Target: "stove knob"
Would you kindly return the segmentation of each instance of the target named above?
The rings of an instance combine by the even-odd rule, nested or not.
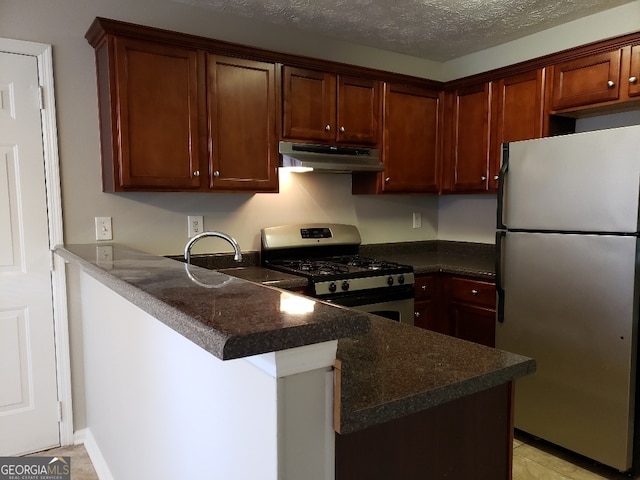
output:
[[[402,285],[405,283],[405,279],[404,274],[403,276],[402,274],[398,276],[398,282],[401,286]]]
[[[337,288],[335,282],[331,282],[328,288],[331,293],[332,293],[336,292]]]
[[[392,276],[389,276],[387,279],[387,283],[390,287],[391,286],[394,284],[394,280]]]
[[[342,286],[341,287],[343,291],[345,291],[349,290],[350,285],[349,284],[346,280],[342,282]]]

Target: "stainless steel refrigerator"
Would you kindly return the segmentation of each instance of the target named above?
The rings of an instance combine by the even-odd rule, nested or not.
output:
[[[634,425],[635,418],[639,275],[640,125],[505,144],[498,194],[497,271],[498,309],[496,331],[496,347],[531,357],[537,361],[536,374],[516,380],[515,401],[515,427],[619,470],[626,471],[633,467]]]

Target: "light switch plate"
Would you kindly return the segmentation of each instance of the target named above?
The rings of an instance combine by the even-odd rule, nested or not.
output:
[[[95,217],[95,223],[96,239],[97,241],[112,240],[112,217]]]

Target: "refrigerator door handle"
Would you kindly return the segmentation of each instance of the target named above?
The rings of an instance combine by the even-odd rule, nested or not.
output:
[[[496,234],[496,289],[497,299],[496,312],[497,310],[496,318],[499,323],[504,323],[504,314],[505,292],[503,284],[502,266],[503,262],[504,243],[506,240],[506,231],[498,231]]]
[[[497,197],[497,229],[506,229],[506,225],[504,223],[503,210],[505,189],[506,175],[508,170],[509,160],[509,143],[505,142],[502,146],[502,161],[499,175]]]

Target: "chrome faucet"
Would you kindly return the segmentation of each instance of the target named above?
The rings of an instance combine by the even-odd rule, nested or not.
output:
[[[235,239],[228,235],[222,232],[212,231],[207,231],[196,235],[189,239],[185,246],[184,255],[185,260],[187,264],[190,264],[191,256],[191,248],[196,242],[202,238],[207,237],[217,237],[221,238],[225,240],[231,244],[234,250],[234,260],[238,262],[242,262],[242,256],[239,244]]]

